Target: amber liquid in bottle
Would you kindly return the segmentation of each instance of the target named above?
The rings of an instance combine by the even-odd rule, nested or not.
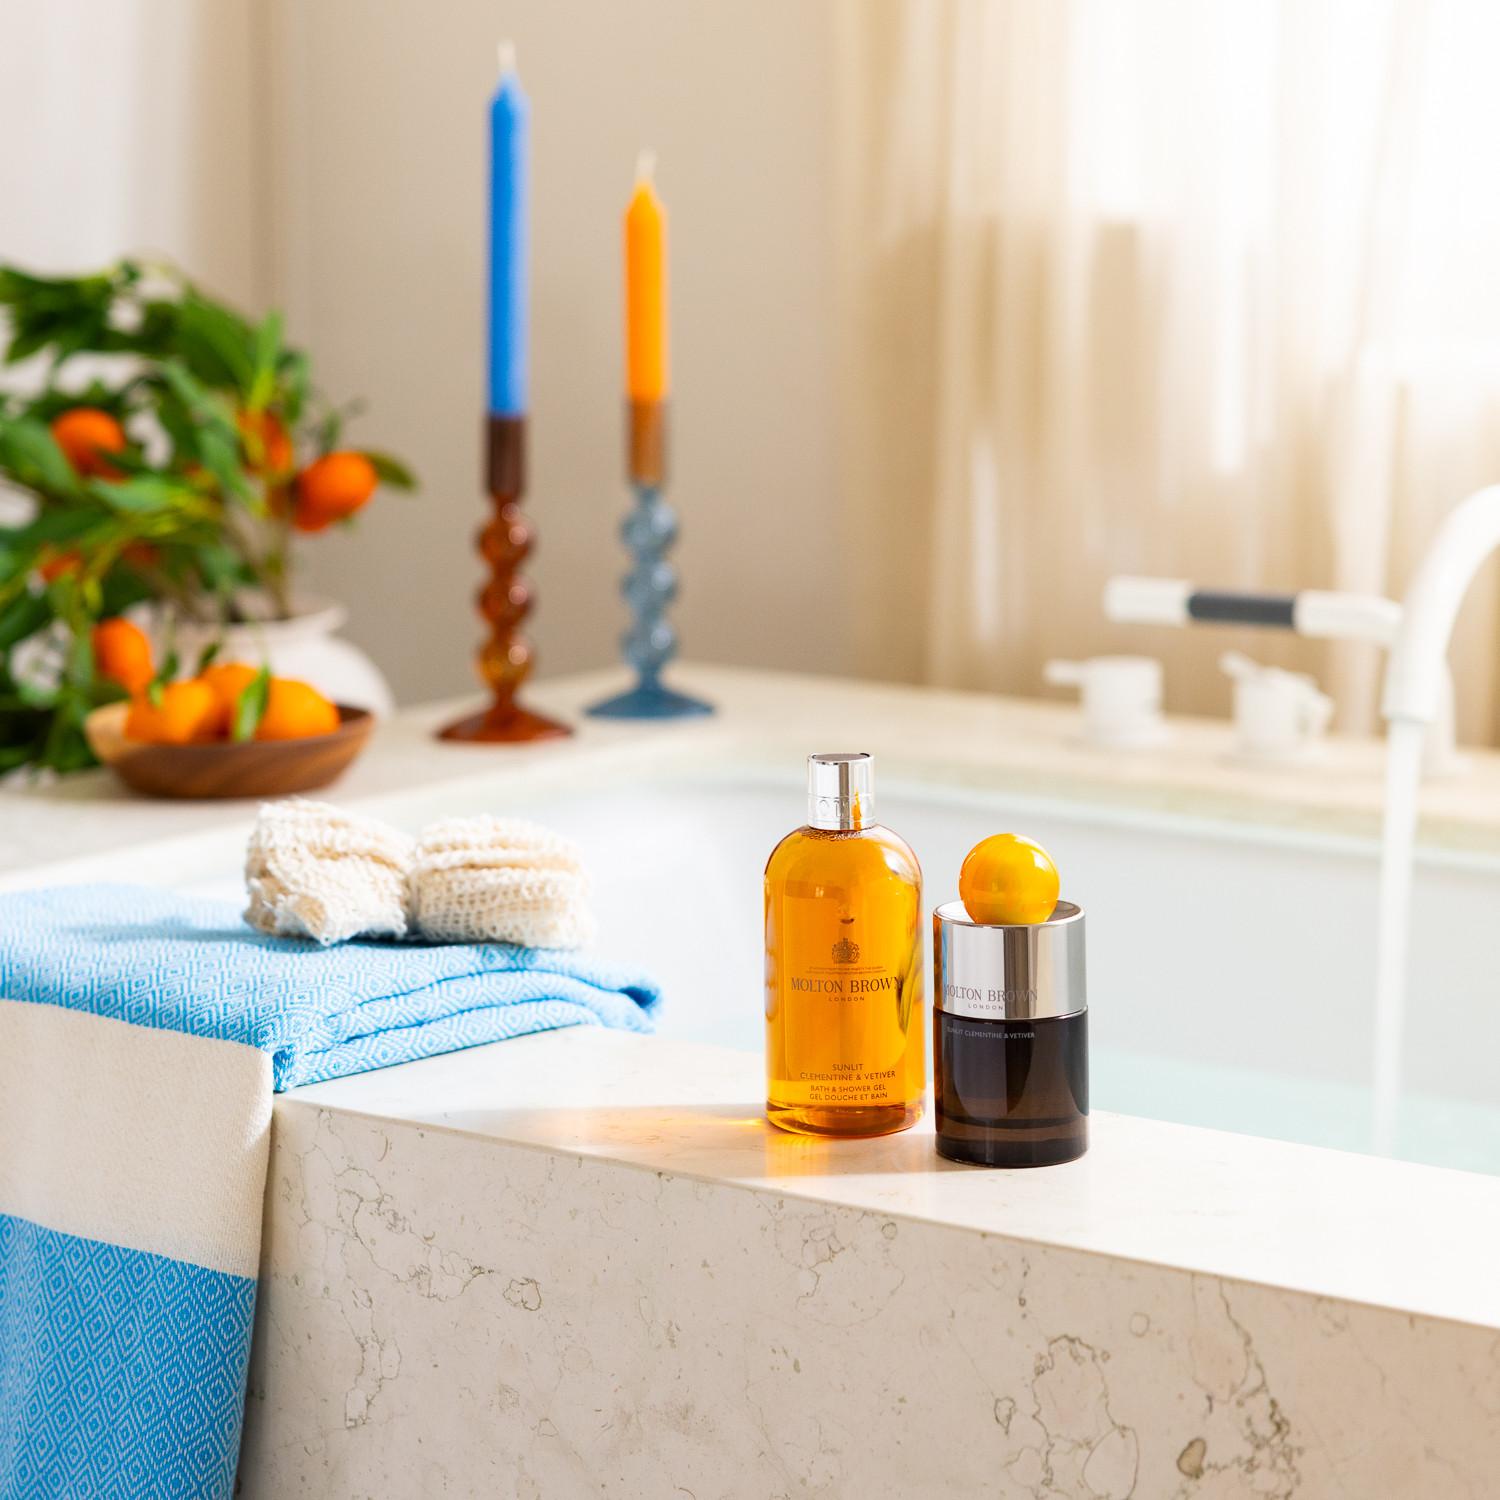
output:
[[[851,827],[804,826],[785,837],[771,854],[764,880],[767,1118],[786,1131],[829,1136],[874,1136],[908,1128],[921,1117],[925,1082],[925,997],[920,868],[911,848],[888,828],[864,821],[870,802],[856,795],[841,819]]]

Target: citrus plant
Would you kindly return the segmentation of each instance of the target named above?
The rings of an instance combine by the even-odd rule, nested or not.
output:
[[[24,390],[0,391],[0,773],[26,764],[63,771],[93,763],[81,726],[91,708],[122,696],[159,695],[178,667],[171,659],[143,682],[140,646],[119,617],[132,606],[152,600],[171,616],[226,624],[238,620],[248,592],[269,601],[272,618],[289,614],[293,538],[350,520],[382,484],[405,490],[414,483],[406,467],[386,453],[341,447],[343,424],[354,408],[333,406],[313,390],[307,356],[285,342],[278,312],[252,322],[171,269],[126,261],[91,276],[50,279],[0,265],[0,304],[6,366],[23,365]]]

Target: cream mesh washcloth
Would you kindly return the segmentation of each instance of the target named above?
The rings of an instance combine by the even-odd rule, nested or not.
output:
[[[508,942],[530,947],[573,948],[587,945],[594,936],[594,920],[588,904],[588,881],[575,843],[544,828],[521,820],[483,816],[448,819],[431,825],[420,836],[408,880],[408,901],[413,923],[429,939]]]
[[[409,928],[405,886],[414,846],[411,838],[380,822],[315,801],[295,800],[261,806],[247,851],[246,877],[250,901],[244,917],[253,927],[272,935],[308,937],[326,945],[360,936],[405,937]]]

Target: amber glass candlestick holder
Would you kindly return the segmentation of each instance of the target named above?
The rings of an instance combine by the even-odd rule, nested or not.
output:
[[[622,583],[622,592],[631,610],[632,622],[621,642],[623,655],[638,677],[634,688],[590,706],[586,711],[593,716],[627,719],[658,719],[711,714],[713,705],[665,686],[660,680],[662,671],[677,653],[677,636],[665,613],[677,593],[677,573],[665,556],[677,538],[677,517],[661,494],[665,483],[665,404],[657,401],[635,401],[629,406],[627,468],[636,503],[620,532],[634,560]]]
[[[531,671],[535,652],[519,626],[533,606],[531,586],[519,570],[534,546],[534,529],[520,507],[525,484],[525,416],[489,415],[487,431],[487,483],[495,514],[478,534],[477,547],[491,574],[478,596],[479,612],[491,630],[477,657],[479,675],[494,697],[489,708],[444,727],[439,733],[442,739],[478,743],[523,743],[572,734],[569,726],[530,710],[516,700]]]

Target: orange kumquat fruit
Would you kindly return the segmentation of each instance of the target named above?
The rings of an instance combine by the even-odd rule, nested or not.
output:
[[[133,694],[141,692],[150,682],[154,674],[151,646],[146,636],[136,625],[122,618],[114,617],[99,622],[93,629],[91,639],[96,672],[102,677],[114,682]]]
[[[279,740],[303,738],[331,733],[339,727],[339,714],[334,704],[307,683],[293,679],[271,678],[266,706],[255,734],[257,740]]]
[[[153,704],[146,695],[138,697],[132,702],[123,730],[127,738],[154,744],[185,744],[214,739],[218,702],[213,690],[197,678],[167,683],[162,690],[159,703]]]
[[[242,694],[259,673],[255,667],[239,662],[213,663],[200,673],[198,680],[207,685],[214,694],[216,705],[215,732],[222,737],[229,737],[232,732],[234,716]]]
[[[103,478],[118,478],[120,471],[108,462],[107,455],[124,451],[128,440],[119,421],[108,412],[92,407],[75,407],[61,413],[49,424],[52,436],[72,467],[79,475]]]
[[[319,458],[300,472],[296,478],[293,523],[301,531],[315,532],[352,515],[364,506],[372,496],[379,482],[375,468],[364,454],[353,451],[336,451]]]

